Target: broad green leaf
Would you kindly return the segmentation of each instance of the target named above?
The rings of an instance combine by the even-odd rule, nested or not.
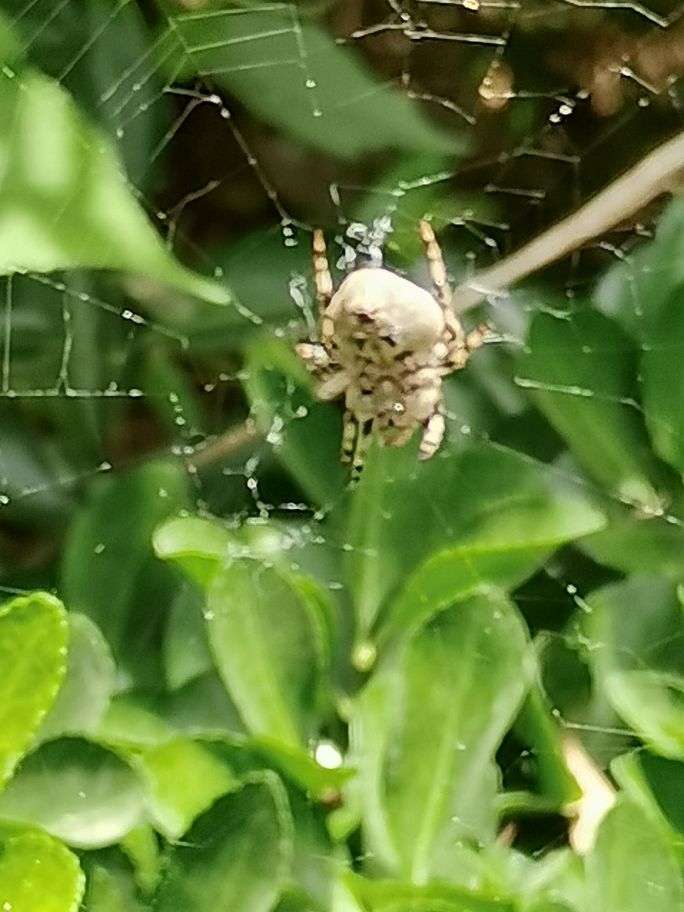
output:
[[[675,585],[659,577],[635,577],[603,588],[595,592],[587,599],[590,611],[585,620],[591,648],[588,654],[599,686],[620,716],[658,753],[675,758],[684,757],[684,707],[681,700],[684,689],[684,655],[680,649],[684,625],[680,595]]]
[[[69,607],[90,617],[103,632],[123,674],[149,686],[158,686],[160,677],[159,641],[169,604],[178,584],[171,570],[153,556],[151,544],[153,531],[160,522],[190,506],[189,481],[181,463],[151,462],[130,472],[102,479],[85,509],[77,516],[67,538],[62,568],[62,587]]]
[[[0,608],[0,743],[0,788],[8,780],[54,701],[66,673],[68,632],[65,610],[61,602],[47,593],[38,592],[31,595],[15,598]]]
[[[437,883],[424,886],[393,881],[365,879],[357,875],[348,875],[345,879],[348,888],[363,909],[373,912],[515,912],[516,906],[505,897],[485,892],[476,892]]]
[[[409,98],[391,86],[378,81],[360,57],[350,47],[337,43],[334,37],[309,18],[299,17],[296,7],[273,5],[254,10],[232,8],[197,12],[171,17],[159,54],[174,78],[211,77],[247,106],[251,113],[305,144],[345,159],[386,148],[453,154],[463,151],[462,139],[435,126]]]
[[[655,468],[637,401],[637,366],[635,345],[616,323],[594,310],[585,309],[569,314],[538,313],[532,322],[525,353],[520,360],[516,382],[529,390],[534,402],[566,441],[574,455],[587,472],[619,496],[633,502],[656,508],[659,503],[654,486]]]
[[[679,862],[664,830],[660,828],[637,806],[622,796],[604,819],[599,830],[595,847],[586,860],[588,889],[592,912],[682,912],[684,908],[684,890]]]
[[[0,908],[9,912],[75,912],[79,908],[85,885],[85,879],[76,857],[58,841],[44,833],[34,832],[23,832],[0,841]]]
[[[24,760],[19,770],[0,797],[0,819],[36,825],[77,848],[95,848],[115,843],[141,822],[143,811],[143,789],[130,767],[113,753],[98,745],[74,738],[66,738],[44,744]]]
[[[176,690],[213,669],[212,661],[208,646],[202,611],[204,600],[201,591],[189,583],[179,589],[170,607],[169,617],[164,636],[163,655],[166,684],[169,690]]]
[[[322,707],[323,673],[327,670],[328,648],[325,630],[311,604],[274,569],[253,559],[236,559],[217,573],[207,595],[205,615],[210,646],[218,671],[249,730],[254,734],[269,736],[290,744],[304,743],[317,725]]]
[[[147,803],[156,827],[171,841],[176,840],[189,828],[193,821],[219,797],[235,788],[238,782],[229,768],[199,743],[183,738],[176,738],[159,745],[150,747],[131,756],[131,763],[138,772],[147,789]]]
[[[158,279],[186,293],[220,304],[227,304],[231,295],[220,285],[185,268],[170,253],[129,188],[121,166],[107,138],[85,119],[67,92],[56,82],[32,69],[12,69],[7,65],[0,76],[0,150],[4,164],[0,185],[0,274],[52,271],[83,268],[122,270]]]
[[[138,899],[132,877],[123,875],[120,871],[112,871],[108,868],[100,864],[89,867],[87,879],[87,888],[84,903],[87,912],[149,912],[149,906]]]
[[[246,356],[245,388],[257,426],[305,493],[317,505],[328,508],[343,496],[347,473],[339,458],[341,426],[340,414],[335,405],[315,401],[306,369],[293,352],[276,339],[261,339],[249,346]]]
[[[442,612],[407,643],[404,652],[388,656],[355,702],[351,726],[352,747],[351,764],[359,769],[358,787],[368,849],[397,875],[419,884],[427,882],[435,869],[447,868],[448,847],[461,837],[493,841],[495,828],[493,756],[512,722],[531,679],[531,654],[524,626],[514,607],[494,590],[488,596],[476,595]]]
[[[602,528],[605,518],[579,487],[571,485],[548,468],[512,451],[482,443],[457,452],[439,453],[426,464],[418,464],[414,444],[401,451],[374,449],[354,496],[345,536],[347,582],[354,599],[360,640],[366,636],[388,594],[400,584],[401,588],[382,622],[383,635],[395,635],[416,625],[454,600],[479,587],[516,583],[530,573],[547,553],[563,543]]]
[[[84,615],[72,613],[68,614],[69,631],[69,641],[66,677],[55,702],[40,728],[38,738],[43,742],[65,734],[87,734],[95,731],[106,710],[115,689],[115,667],[109,647],[96,625]]]
[[[584,538],[577,545],[597,562],[629,574],[633,573],[659,575],[675,580],[684,579],[684,530],[681,524],[659,517],[645,517],[632,513],[628,516],[618,519],[606,528]]]
[[[656,822],[667,821],[677,835],[679,844],[684,838],[684,806],[681,799],[684,789],[684,763],[655,755],[645,750],[641,749],[617,757],[611,764],[611,772],[620,786],[635,803],[639,804],[646,813],[655,814]]]
[[[264,773],[256,776],[239,791],[224,796],[196,821],[179,845],[169,851],[162,881],[154,899],[154,908],[160,912],[205,912],[209,909],[233,909],[240,912],[268,912],[274,904],[289,869],[292,850],[292,823],[284,789],[275,774]]]

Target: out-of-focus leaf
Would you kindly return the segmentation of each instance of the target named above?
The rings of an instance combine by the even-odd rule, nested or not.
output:
[[[291,744],[305,742],[319,720],[322,707],[324,674],[329,660],[326,633],[310,602],[302,597],[278,572],[252,559],[236,559],[217,574],[208,592],[205,615],[210,646],[218,670],[247,727],[252,733],[269,736]]]
[[[345,880],[349,890],[364,909],[370,912],[438,912],[514,912],[515,906],[511,900],[494,894],[481,893],[453,887],[445,884],[432,884],[424,886],[393,881],[371,880],[358,876],[348,875]]]
[[[34,832],[23,832],[0,841],[0,907],[7,912],[74,912],[79,908],[85,885],[85,879],[76,857],[58,841],[44,833]]]
[[[302,362],[278,340],[262,338],[248,348],[245,387],[257,425],[307,495],[319,506],[328,507],[339,500],[343,494],[347,474],[339,459],[340,433],[340,417],[334,406],[314,400],[307,371]]]
[[[194,820],[220,796],[236,788],[237,780],[228,767],[199,743],[183,738],[177,738],[134,754],[131,759],[132,764],[139,772],[147,787],[147,803],[156,826],[170,841],[177,840],[190,826]]]
[[[682,912],[684,908],[684,890],[679,862],[664,830],[655,825],[639,807],[623,796],[602,822],[594,849],[587,858],[587,883],[592,912],[642,912],[647,909],[651,912]]]
[[[87,887],[84,904],[88,912],[148,912],[149,906],[137,898],[132,876],[122,876],[119,871],[112,871],[103,865],[96,865],[88,868]]]
[[[608,527],[580,540],[576,545],[597,562],[616,569],[626,574],[632,573],[661,575],[674,580],[684,579],[684,530],[681,524],[658,517],[649,518],[631,515],[611,523]]]
[[[66,613],[61,602],[49,594],[41,592],[13,599],[0,608],[0,749],[0,788],[8,780],[54,701],[66,673],[68,632]]]
[[[661,578],[636,576],[592,593],[588,600],[590,612],[586,617],[586,627],[592,646],[589,657],[599,687],[622,718],[657,752],[669,757],[680,758],[684,757],[684,708],[681,703],[684,690],[684,654],[681,648],[683,625],[681,600],[675,585]]]
[[[167,685],[171,690],[176,690],[198,677],[210,671],[213,667],[207,641],[204,621],[202,616],[203,596],[199,590],[188,583],[180,589],[172,602],[164,637],[164,666]]]
[[[66,677],[55,702],[40,728],[38,738],[43,742],[65,734],[84,734],[94,732],[103,716],[115,689],[115,667],[109,647],[96,625],[86,616],[71,612],[68,616],[69,630],[69,641]]]
[[[274,774],[264,773],[256,776],[240,790],[223,797],[198,819],[185,836],[182,843],[169,851],[163,877],[154,900],[154,908],[160,912],[204,912],[208,909],[230,908],[244,912],[270,912],[290,867],[292,848],[292,823],[284,789]]]
[[[122,671],[142,683],[158,687],[160,676],[159,641],[169,602],[177,586],[173,573],[153,555],[151,545],[152,533],[159,523],[190,505],[188,480],[181,465],[169,462],[151,462],[131,472],[105,479],[84,510],[77,516],[67,539],[62,569],[62,587],[70,608],[88,615],[102,630]]]
[[[644,811],[652,814],[656,812],[657,820],[666,820],[678,835],[679,840],[684,839],[684,806],[680,798],[684,791],[684,763],[655,755],[644,750],[640,750],[618,756],[611,764],[611,772],[619,784],[634,802],[640,804]]]
[[[397,875],[424,884],[455,840],[462,837],[492,841],[495,827],[493,760],[495,751],[517,712],[531,677],[531,653],[523,623],[514,607],[494,590],[487,596],[474,596],[441,613],[409,641],[402,653],[388,656],[356,701],[352,719],[352,764],[359,769],[358,787],[368,849]]]
[[[102,747],[79,739],[68,738],[44,744],[24,760],[19,770],[0,797],[0,819],[37,825],[74,847],[89,849],[113,844],[141,822],[144,807],[143,790],[133,771],[119,757]]]
[[[176,79],[209,76],[240,99],[252,113],[309,146],[323,150],[339,158],[351,158],[384,148],[452,154],[463,151],[462,139],[435,126],[409,98],[391,86],[377,81],[362,60],[347,46],[336,43],[334,37],[309,18],[299,18],[296,8],[273,5],[255,10],[239,9],[201,11],[172,17],[159,52],[165,67]],[[340,87],[344,85],[344,99],[340,95]]]
[[[203,589],[207,589],[221,565],[235,555],[236,545],[235,538],[219,523],[193,516],[194,517],[175,517],[160,525],[154,532],[153,541],[155,552],[160,559],[174,561],[190,579]]]
[[[587,309],[568,314],[537,313],[530,328],[526,350],[519,363],[517,383],[529,389],[533,400],[568,444],[572,452],[587,472],[619,496],[656,509],[659,503],[654,483],[655,467],[636,399],[637,360],[634,344],[614,322],[594,310]]]
[[[14,70],[6,66],[0,78],[0,148],[4,163],[0,188],[0,274],[43,272],[79,268],[113,269],[142,274],[162,281],[182,291],[214,303],[225,304],[231,299],[229,293],[216,283],[183,267],[169,252],[128,187],[117,158],[107,139],[84,118],[70,97],[58,83],[31,69]]]
[[[600,529],[606,520],[578,486],[569,485],[553,471],[514,452],[480,444],[461,451],[438,454],[429,463],[418,465],[413,446],[399,452],[379,448],[372,451],[352,504],[345,538],[347,582],[355,601],[359,638],[363,638],[373,623],[385,598],[398,583],[406,587],[389,606],[382,626],[389,636],[410,628],[473,589],[494,584],[513,584],[529,574],[545,554],[564,542]],[[441,551],[429,560],[404,582],[411,570],[434,551]]]

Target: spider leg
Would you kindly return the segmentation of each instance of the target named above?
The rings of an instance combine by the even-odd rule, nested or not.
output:
[[[351,476],[350,482],[353,486],[358,482],[361,475],[366,455],[370,447],[372,441],[373,419],[368,419],[362,423],[358,423],[358,429],[352,461]]]
[[[435,291],[435,296],[443,311],[447,312],[451,311],[451,291],[448,281],[446,269],[441,249],[437,241],[431,224],[421,219],[419,226],[420,237],[424,245],[430,277]]]
[[[314,229],[312,240],[313,264],[315,290],[321,319],[330,301],[333,291],[333,286],[328,261],[324,233],[319,229]]]
[[[439,448],[443,439],[445,431],[445,419],[442,411],[434,411],[425,422],[423,434],[420,444],[419,453],[420,460],[426,460],[432,457]]]
[[[351,463],[354,454],[358,427],[356,420],[351,411],[347,409],[344,413],[341,446],[341,461],[344,463]]]

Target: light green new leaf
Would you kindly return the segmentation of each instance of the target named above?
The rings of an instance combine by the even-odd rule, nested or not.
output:
[[[7,781],[46,714],[54,702],[66,672],[68,631],[66,613],[61,602],[49,594],[39,592],[12,600],[0,609],[0,744],[0,787]]]
[[[553,315],[547,312],[538,313],[532,322],[525,353],[520,360],[516,382],[529,390],[533,400],[567,442],[572,452],[588,473],[621,497],[655,508],[659,503],[654,487],[654,462],[636,401],[637,348],[616,322],[595,311],[586,309],[572,314]]]
[[[221,305],[227,303],[230,295],[222,287],[182,266],[169,252],[130,189],[109,140],[85,119],[72,99],[58,83],[34,70],[5,68],[0,75],[0,189],[0,275],[85,268],[123,270],[160,280],[187,293]]]
[[[116,686],[116,670],[109,646],[96,625],[84,615],[72,613],[68,614],[69,631],[69,644],[66,676],[55,702],[40,728],[38,735],[39,741],[46,741],[65,734],[87,734],[95,731],[107,708]]]
[[[516,906],[505,898],[495,895],[492,891],[480,893],[439,883],[422,886],[392,881],[366,879],[356,875],[347,875],[344,880],[347,888],[359,903],[361,907],[369,912],[514,912]]]
[[[76,857],[58,841],[43,833],[35,832],[25,832],[0,841],[0,908],[9,912],[75,912],[79,908],[85,885],[85,879]]]
[[[579,486],[571,485],[548,468],[514,452],[482,444],[456,452],[445,451],[423,465],[417,462],[415,444],[400,451],[376,448],[370,454],[360,484],[355,492],[344,538],[346,549],[346,579],[355,603],[359,638],[365,638],[392,588],[402,586],[381,623],[382,637],[400,634],[407,626],[411,629],[454,600],[478,587],[516,583],[529,574],[543,557],[559,545],[602,528],[605,519]]]
[[[586,859],[588,895],[592,900],[591,912],[684,912],[684,890],[679,862],[665,831],[657,826],[638,806],[622,796],[601,823],[594,849]]]
[[[617,713],[658,753],[674,758],[684,758],[684,708],[681,701],[684,690],[684,656],[681,645],[684,623],[680,595],[675,584],[661,578],[636,576],[621,582],[607,586],[593,593],[587,600],[590,610],[585,618],[586,628],[592,647],[588,655],[599,686]]]
[[[494,590],[488,596],[476,595],[442,612],[408,642],[402,653],[389,655],[356,701],[352,717],[350,764],[359,768],[358,796],[363,815],[367,847],[396,875],[422,885],[438,870],[443,877],[450,848],[458,838],[493,840],[495,825],[493,756],[512,721],[531,679],[531,654],[524,625],[513,605]]]
[[[96,848],[116,843],[141,822],[144,809],[143,789],[130,767],[113,753],[95,744],[75,738],[66,738],[44,744],[24,760],[19,770],[0,797],[0,819],[39,826],[51,834],[78,848]]]
[[[277,571],[253,559],[236,559],[218,573],[208,592],[205,615],[210,647],[219,673],[246,726],[253,734],[270,736],[290,744],[305,743],[315,727],[322,707],[324,673],[328,663],[327,633],[313,605]]]
[[[210,909],[229,909],[241,912],[268,912],[273,906],[290,867],[292,851],[292,824],[285,791],[280,781],[274,774],[266,772],[257,775],[239,791],[226,795],[196,821],[179,845],[169,851],[162,881],[154,898],[154,909],[158,912],[205,912]]]
[[[230,9],[203,11],[172,17],[158,53],[173,78],[209,76],[241,100],[252,113],[306,145],[323,150],[339,158],[351,158],[385,148],[454,154],[463,150],[462,139],[435,126],[414,102],[392,86],[379,82],[352,48],[338,44],[332,35],[308,18],[300,18],[294,5],[273,4],[256,10]]]
[[[193,582],[203,590],[207,590],[217,571],[234,554],[237,544],[234,536],[217,522],[194,516],[175,517],[162,524],[154,531],[153,544],[156,555],[163,560],[173,560]]]
[[[176,738],[161,744],[150,747],[131,756],[131,763],[138,771],[147,788],[147,803],[156,826],[170,841],[177,840],[189,827],[198,815],[203,812],[220,796],[236,788],[237,780],[227,765],[199,743],[185,738]]]

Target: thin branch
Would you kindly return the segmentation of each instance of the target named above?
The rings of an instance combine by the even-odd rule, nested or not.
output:
[[[678,175],[684,168],[684,130],[647,155],[633,167],[594,196],[578,210],[493,267],[482,271],[455,289],[452,299],[453,309],[460,314],[476,306],[489,296],[499,292],[574,251],[587,242],[608,231],[662,194],[671,191]]]
[[[186,460],[188,467],[197,470],[204,468],[230,455],[251,443],[258,437],[258,433],[254,425],[250,421],[229,430],[204,447],[196,451],[191,457]]]

